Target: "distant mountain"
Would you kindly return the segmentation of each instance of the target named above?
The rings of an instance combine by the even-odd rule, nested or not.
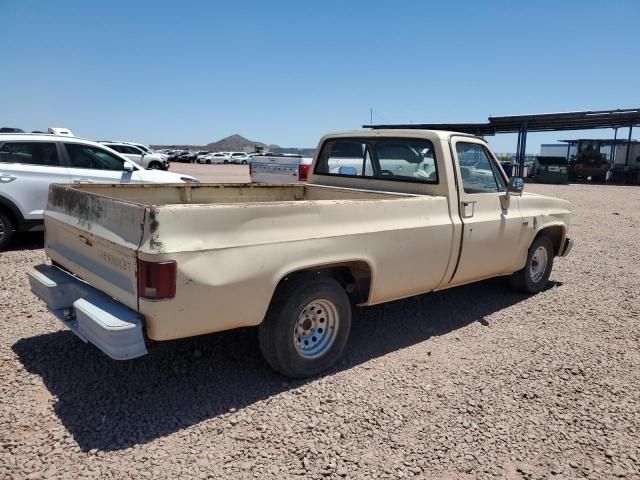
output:
[[[261,142],[250,140],[238,134],[234,134],[217,141],[209,143],[203,146],[201,145],[151,145],[152,148],[157,149],[175,148],[178,149],[203,150],[214,151],[244,151],[251,152],[255,151],[256,147],[262,147],[267,150],[280,148],[279,146],[274,144],[268,145]]]
[[[267,147],[265,143],[250,140],[238,134],[234,134],[218,141],[210,143],[206,145],[207,149],[223,151],[254,151],[256,146],[261,147]],[[269,147],[277,147],[277,145],[269,145]]]

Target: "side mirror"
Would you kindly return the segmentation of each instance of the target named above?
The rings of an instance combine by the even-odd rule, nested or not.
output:
[[[130,162],[126,161],[125,161],[123,165],[123,170],[127,172],[133,172],[134,168],[132,164]]]
[[[507,194],[515,195],[518,196],[522,195],[524,188],[524,182],[523,178],[519,177],[511,177],[508,184],[507,189]]]
[[[502,209],[506,212],[509,208],[510,204],[510,195],[521,196],[524,189],[524,182],[523,178],[519,177],[511,177],[507,186],[506,193],[499,196]]]

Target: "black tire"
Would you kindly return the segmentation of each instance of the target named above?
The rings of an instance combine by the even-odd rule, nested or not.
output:
[[[274,370],[288,377],[303,378],[317,374],[331,367],[340,356],[347,342],[351,324],[351,305],[345,291],[337,281],[325,275],[317,274],[304,274],[293,276],[283,281],[276,290],[264,321],[259,327],[259,345],[265,359]],[[309,358],[300,353],[296,344],[295,334],[299,318],[314,301],[329,302],[335,307],[334,311],[338,319],[332,334],[326,329],[325,335],[331,335],[333,339],[319,357]],[[329,317],[325,323],[317,325],[328,325]],[[325,322],[324,318],[317,321]]]
[[[224,160],[223,162],[224,164],[228,164],[229,163],[228,160]]]
[[[247,163],[247,161],[246,160],[242,160],[241,164],[246,165]]]
[[[516,290],[523,292],[534,294],[539,293],[546,286],[553,267],[554,249],[552,241],[545,235],[539,235],[531,245],[528,251],[525,267],[521,270],[512,274],[510,281],[512,287]],[[536,279],[532,276],[532,272],[535,267],[534,255],[539,248],[543,248],[546,252],[546,257],[545,270],[541,277]]]
[[[206,164],[210,164],[209,165],[212,163],[211,160],[206,160]]]
[[[15,232],[16,227],[11,217],[4,212],[5,211],[0,210],[0,251],[3,251],[9,244]]]
[[[158,162],[151,162],[148,168],[151,169],[159,170],[162,169],[162,164]]]

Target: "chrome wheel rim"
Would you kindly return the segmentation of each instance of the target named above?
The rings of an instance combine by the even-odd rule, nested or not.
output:
[[[326,354],[330,349],[335,341],[340,323],[339,318],[338,310],[335,304],[331,301],[327,299],[316,299],[306,305],[300,312],[294,326],[293,339],[296,350],[303,358],[312,359],[318,358]]]
[[[537,248],[532,256],[530,264],[530,275],[533,282],[537,283],[543,278],[546,271],[548,258],[547,251],[544,247],[541,246]]]

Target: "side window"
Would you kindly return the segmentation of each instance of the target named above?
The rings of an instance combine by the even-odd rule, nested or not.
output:
[[[109,170],[124,171],[124,164],[123,160],[100,148],[88,145],[72,143],[65,143],[64,145],[69,156],[71,168],[79,168],[105,170]]]
[[[123,153],[137,155],[142,155],[142,152],[137,149],[137,148],[130,146],[121,146],[121,150],[119,150]]]
[[[505,182],[483,146],[478,144],[460,142],[456,142],[456,148],[457,156],[461,174],[464,191],[468,194],[501,192],[505,190]]]
[[[107,144],[104,146],[106,146],[111,149],[115,151],[120,153],[124,153],[122,147],[118,145],[111,145]]]
[[[438,174],[433,144],[429,141],[421,139],[368,138],[360,140],[350,139],[329,141],[323,145],[315,170],[316,174],[348,176],[360,176],[382,180],[403,181],[438,184]]]
[[[60,164],[55,143],[37,142],[7,142],[0,149],[0,163],[15,163],[45,166],[60,166]]]

